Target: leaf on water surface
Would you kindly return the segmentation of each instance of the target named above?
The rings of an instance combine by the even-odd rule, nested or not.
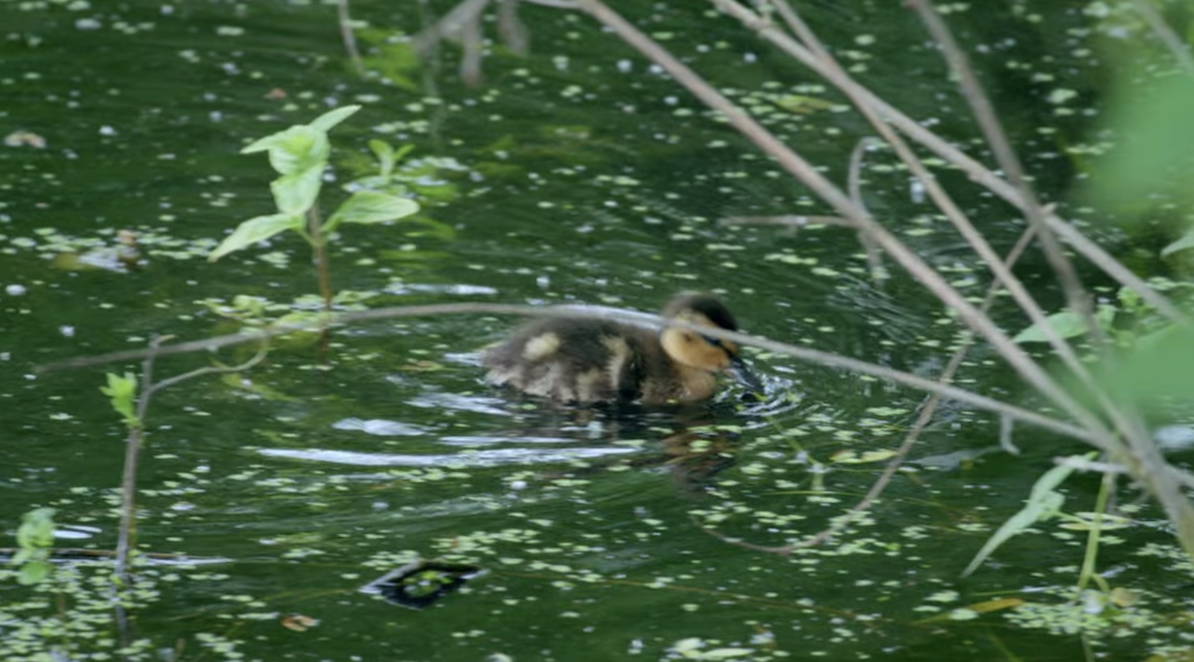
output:
[[[312,617],[301,614],[295,614],[284,618],[281,621],[282,626],[293,631],[302,632],[318,625],[321,621]]]
[[[281,213],[265,216],[259,216],[241,223],[236,230],[209,254],[208,261],[213,262],[223,256],[261,241],[286,230],[302,228],[303,216],[298,214]]]
[[[831,462],[842,464],[860,464],[884,461],[896,455],[896,451],[888,449],[872,450],[860,454],[853,450],[847,449],[833,454],[830,458]]]
[[[367,224],[399,219],[417,213],[420,206],[412,200],[375,191],[357,191],[339,207],[325,225],[325,230],[329,232],[342,222]]]
[[[1055,489],[1075,470],[1072,466],[1062,464],[1052,468],[1038,479],[1031,490],[1029,498],[1024,508],[1010,518],[990,537],[961,575],[968,576],[1000,546],[1009,539],[1025,531],[1035,523],[1046,520],[1058,514],[1066,497]],[[1080,457],[1091,460],[1097,453],[1089,453]]]
[[[1018,607],[1025,604],[1025,600],[1018,598],[999,598],[969,605],[966,608],[978,613],[987,613],[1009,609]]]

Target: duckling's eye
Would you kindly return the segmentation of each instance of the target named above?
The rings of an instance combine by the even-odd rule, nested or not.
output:
[[[719,348],[724,349],[723,343],[720,339],[714,338],[707,336],[702,335],[701,337],[708,343],[713,346]]]

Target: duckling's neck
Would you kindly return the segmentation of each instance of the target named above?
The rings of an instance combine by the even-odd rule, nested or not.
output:
[[[717,380],[715,374],[701,369],[684,365],[677,362],[675,368],[680,378],[679,381],[684,391],[676,399],[681,401],[704,400],[712,397],[717,387]]]

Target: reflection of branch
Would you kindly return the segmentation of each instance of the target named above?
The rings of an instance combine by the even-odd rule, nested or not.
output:
[[[858,230],[858,224],[852,220],[840,217],[832,216],[804,215],[778,215],[776,216],[738,216],[721,219],[721,223],[725,225],[777,225],[784,226],[794,232],[806,227],[819,226],[838,226]]]
[[[517,5],[520,0],[463,0],[437,22],[416,35],[413,41],[416,52],[423,58],[427,58],[436,43],[448,39],[458,40],[463,51],[460,67],[460,76],[468,84],[479,84],[482,79],[482,62],[484,54],[484,40],[482,30],[482,14],[492,2],[496,2],[498,31],[502,43],[514,53],[521,54],[526,52],[529,39],[526,29],[517,16]],[[545,0],[522,0],[559,8],[574,8],[572,2]]]

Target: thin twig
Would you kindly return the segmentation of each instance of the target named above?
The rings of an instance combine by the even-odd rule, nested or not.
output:
[[[126,587],[131,585],[128,572],[129,558],[135,535],[136,483],[138,458],[143,436],[144,420],[152,393],[152,378],[154,362],[161,342],[169,340],[173,336],[157,336],[152,339],[143,361],[140,380],[141,389],[135,412],[136,420],[131,422],[127,440],[122,477],[121,493],[122,495],[114,573]]]
[[[889,122],[903,133],[958,168],[974,181],[1027,213],[1026,204],[1015,187],[947,141],[938,136],[878,97],[872,92],[846,75],[837,73],[809,49],[800,44],[775,26],[735,0],[709,0],[719,9],[735,18],[843,91],[864,99],[867,105],[876,109]],[[1118,282],[1136,292],[1146,301],[1171,320],[1181,324],[1189,324],[1189,318],[1168,300],[1063,219],[1046,210],[1045,219],[1050,228],[1082,255]]]
[[[152,397],[157,393],[177,383],[206,374],[243,372],[256,365],[267,355],[268,349],[264,344],[254,357],[237,366],[206,367],[153,383],[153,368],[156,358],[160,356],[161,342],[169,340],[173,336],[160,336],[152,339],[145,355],[140,380],[140,394],[137,401],[136,415],[137,421],[130,429],[126,450],[122,479],[121,515],[118,534],[114,574],[129,586],[129,559],[135,539],[136,515],[136,487],[139,452],[144,438],[144,424]]]
[[[1105,360],[1112,360],[1109,341],[1095,318],[1091,298],[1083,287],[1071,262],[1065,255],[1044,219],[1045,215],[1024,175],[1022,167],[988,99],[980,86],[964,52],[957,44],[951,32],[928,0],[909,0],[907,4],[919,14],[958,77],[964,95],[1001,167],[1025,203],[1023,207],[1031,225],[1037,229],[1044,253],[1058,276],[1070,308],[1081,316],[1097,347],[1104,350]],[[1133,410],[1130,403],[1113,401],[1109,394],[1092,380],[1084,366],[1071,360],[1067,363],[1097,398],[1103,411],[1113,422],[1132,451],[1112,454],[1115,460],[1136,468],[1132,475],[1144,484],[1163,507],[1179,531],[1178,537],[1188,553],[1194,556],[1194,508],[1171,476],[1166,462],[1154,443],[1140,414]],[[1051,331],[1046,324],[1042,330]]]
[[[362,77],[367,73],[357,47],[349,10],[349,0],[337,0],[337,7],[339,26],[344,46],[358,74]]]
[[[317,332],[334,325],[384,319],[452,314],[471,314],[482,313],[553,317],[606,319],[641,324],[645,322],[698,330],[706,336],[757,347],[829,367],[841,369],[899,383],[1003,415],[1102,447],[1098,439],[1091,439],[1088,431],[1074,425],[985,396],[916,375],[815,349],[783,343],[752,335],[639,313],[564,307],[545,308],[532,306],[479,303],[456,303],[384,308],[346,313],[336,316],[321,316],[307,324],[295,323],[254,330],[253,334],[233,334],[157,348],[155,355],[161,356],[210,350],[296,332]],[[42,367],[41,372],[98,365],[106,363],[144,358],[147,350],[130,350],[68,361]]]
[[[719,113],[733,126],[842,215],[861,224],[889,255],[947,306],[955,311],[966,324],[984,337],[1029,384],[1089,430],[1087,441],[1104,448],[1113,448],[1117,443],[1103,422],[1068,393],[1037,363],[988,318],[980,314],[976,308],[918,255],[891,233],[863,213],[835,186],[801,156],[777,139],[751,116],[733,103],[645,34],[598,0],[579,0],[584,10],[666,71],[700,100]],[[1192,537],[1194,541],[1194,513],[1191,517]]]
[[[865,215],[869,216],[870,212],[863,200],[861,182],[861,174],[865,155],[871,145],[877,142],[871,138],[862,138],[851,152],[848,172],[847,187],[850,198],[854,203]],[[872,279],[877,285],[881,285],[884,279],[884,273],[881,250],[874,239],[863,228],[859,228],[857,234],[858,239],[864,250]]]
[[[934,415],[942,400],[938,394],[934,393],[929,395],[912,427],[890,461],[864,497],[841,517],[835,518],[832,524],[816,534],[792,544],[769,548],[752,545],[752,549],[784,555],[788,555],[798,549],[817,545],[846,528],[862,514],[867,511],[887,487],[909,452]],[[950,384],[974,342],[975,338],[973,332],[968,332],[966,337],[950,359],[938,379],[943,384]],[[1033,239],[1034,230],[1030,228],[1024,232],[1003,261],[1009,268],[1016,263]],[[997,280],[989,286],[981,307],[982,312],[987,312],[993,304],[1002,284]],[[722,537],[735,545],[741,542]]]
[[[1035,227],[1044,253],[1057,276],[1070,308],[1082,317],[1096,346],[1106,350],[1109,346],[1106,336],[1094,316],[1092,301],[1076,270],[1044,220],[1044,213],[1033,188],[1028,183],[1021,163],[1015,152],[989,99],[979,82],[967,55],[958,45],[947,25],[928,0],[909,0],[905,3],[919,15],[957,78],[964,97],[999,165],[1012,186],[1016,188],[1024,204],[1022,208],[1030,224]]]
[[[1191,55],[1189,44],[1183,39],[1170,27],[1152,4],[1147,0],[1131,0],[1133,6],[1142,17],[1152,30],[1171,52],[1177,62],[1185,71],[1189,75],[1194,75],[1194,59]]]
[[[1047,323],[1044,311],[1003,260],[908,145],[880,116],[876,109],[868,105],[866,98],[846,90],[854,104],[922,185],[929,196],[993,273],[996,282],[1002,283],[1029,318],[1067,365],[1079,377],[1079,382],[1098,392],[1104,404],[1109,401],[1069,342]],[[770,0],[795,35],[837,75],[845,77],[846,73],[815,34],[785,0]]]

